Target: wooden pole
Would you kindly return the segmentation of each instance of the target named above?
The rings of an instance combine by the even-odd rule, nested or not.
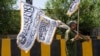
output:
[[[80,14],[80,6],[78,10],[78,14],[77,25],[77,30],[79,33],[79,26]]]

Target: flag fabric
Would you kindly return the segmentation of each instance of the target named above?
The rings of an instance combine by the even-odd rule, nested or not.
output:
[[[80,0],[73,0],[71,4],[69,10],[68,8],[67,14],[69,17],[78,10],[80,2]]]
[[[38,41],[41,42],[46,43],[44,44],[49,44],[49,46],[52,42],[53,37],[55,33],[57,25],[56,21],[44,15],[40,17],[43,19],[41,20],[38,31]]]
[[[36,38],[37,38],[39,42],[42,42],[49,45],[52,43],[53,37],[55,33],[56,29],[59,25],[59,23],[57,21],[50,18],[45,15],[44,16],[44,11],[41,10],[35,7],[30,4],[29,4],[22,2],[21,3],[21,28],[19,34],[17,36],[17,44],[19,48],[27,52],[31,49],[35,42]]]
[[[28,51],[31,49],[34,43],[37,36],[37,31],[39,24],[40,21],[39,16],[42,12],[42,11],[34,7],[29,4],[25,3],[22,2],[21,5],[21,29],[17,37],[17,43],[19,48],[27,52]]]

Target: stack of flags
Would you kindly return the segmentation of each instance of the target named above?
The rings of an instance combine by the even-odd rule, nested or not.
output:
[[[29,4],[22,2],[21,3],[21,29],[18,35],[17,36],[17,43],[19,48],[27,52],[31,49],[34,44],[36,39],[38,39],[39,42],[42,42],[49,45],[52,43],[53,37],[54,35],[58,24],[57,24],[56,20],[52,19],[45,15],[44,11],[41,10]]]
[[[59,24],[61,24],[66,25],[60,22],[62,21],[57,20],[59,21],[49,18],[51,17],[46,16],[44,12],[45,11],[43,11],[40,9],[36,7],[32,6],[32,5],[27,3],[21,2],[21,29],[18,35],[17,36],[17,44],[19,48],[27,52],[31,49],[34,44],[36,39],[40,42],[50,45],[52,43],[53,37],[57,28],[58,26],[59,28]],[[68,10],[67,14],[69,17],[76,11],[77,11],[78,8],[80,3],[80,0],[73,0],[71,5],[70,6],[69,10]],[[68,27],[62,26],[60,27],[65,28],[66,28],[66,29],[70,27],[66,26]]]

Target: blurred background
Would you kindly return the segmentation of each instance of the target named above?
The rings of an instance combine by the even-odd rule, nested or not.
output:
[[[0,36],[1,36],[0,38],[2,38],[2,36],[11,35],[17,35],[19,33],[20,29],[20,21],[21,23],[20,19],[21,21],[20,12],[20,1],[26,1],[24,0],[0,0]],[[79,26],[80,24],[79,28],[81,33],[85,35],[88,35],[94,37],[100,35],[100,12],[99,14],[100,8],[100,0],[81,0],[80,9],[80,22]],[[69,18],[66,14],[67,11],[70,5],[72,0],[32,0],[33,6],[37,7],[45,11],[46,15],[54,19],[56,19],[56,18],[61,20],[62,21],[67,24],[70,20],[77,20],[77,12],[72,15],[73,16]],[[62,34],[60,35],[64,36],[65,30],[66,29],[62,29],[58,28],[56,33],[58,34]]]

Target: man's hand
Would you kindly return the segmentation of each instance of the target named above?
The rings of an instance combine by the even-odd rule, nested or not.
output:
[[[79,34],[77,34],[74,38],[74,40],[79,40],[80,38],[79,39]]]
[[[75,36],[75,37],[71,39],[72,43],[74,41],[76,41],[80,39],[78,34],[76,35]]]

